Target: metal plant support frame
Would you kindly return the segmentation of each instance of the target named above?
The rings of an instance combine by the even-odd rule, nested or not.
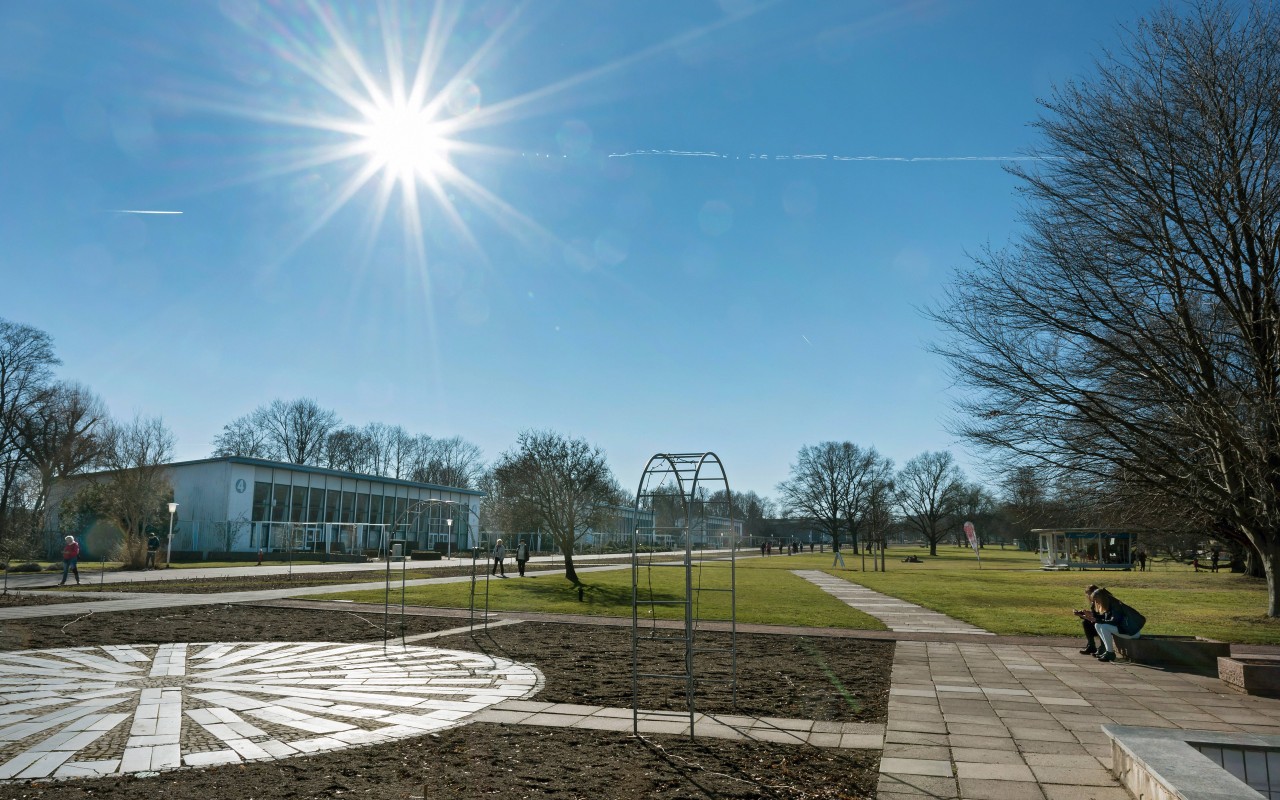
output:
[[[435,504],[466,509],[475,519],[477,527],[473,538],[470,534],[468,538],[476,543],[472,548],[472,571],[470,579],[469,630],[474,635],[476,624],[476,596],[477,572],[481,563],[487,564],[489,551],[487,535],[479,531],[480,516],[470,504],[436,498],[430,498],[414,502],[397,518],[391,527],[394,531],[412,515],[417,515]],[[383,644],[385,650],[390,636],[389,613],[390,609],[391,565],[392,557],[389,543],[387,543],[386,555],[387,565],[384,600]],[[409,558],[409,552],[403,552],[401,565],[400,616],[399,627],[402,648],[405,643],[406,624],[405,619],[405,572]],[[489,575],[486,569],[484,577],[482,628],[487,632],[489,616],[489,594],[488,587]],[[449,529],[452,536],[452,525]]]
[[[729,683],[733,703],[736,707],[736,555],[739,537],[733,520],[730,487],[720,459],[713,452],[655,455],[650,459],[639,482],[634,509],[636,521],[632,537],[632,646],[633,734],[639,736],[639,688],[641,679],[683,681],[690,738],[695,738],[696,705],[699,684]],[[699,646],[696,635],[702,619],[701,595],[710,592],[729,594],[729,648]],[[656,608],[665,605],[683,605],[683,665],[670,672],[654,666],[663,655],[645,652],[650,643],[669,642],[682,637],[663,634],[657,623]],[[701,570],[707,544],[710,518],[726,523],[729,535],[728,587],[703,587]],[[654,569],[684,568],[684,595],[678,600],[655,600],[650,583],[647,600],[642,597],[640,550],[646,531],[651,545],[645,569],[651,582]],[[660,534],[664,542],[678,537],[683,543],[684,555],[680,564],[653,561],[652,549],[657,549]],[[709,497],[723,491],[725,515],[708,514]],[[717,656],[728,658],[727,677],[706,664]],[[646,605],[652,628],[642,631],[640,608]],[[696,566],[694,560],[694,537],[702,533]],[[660,512],[671,518],[660,520]],[[644,526],[647,513],[650,523]]]

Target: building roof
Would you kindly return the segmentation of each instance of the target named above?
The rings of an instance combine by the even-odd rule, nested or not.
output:
[[[382,476],[351,472],[309,465],[302,465],[256,458],[230,456],[169,463],[165,467],[179,467],[222,462],[287,470],[386,483],[396,485],[444,491],[484,498],[484,493],[477,490],[426,483]]]

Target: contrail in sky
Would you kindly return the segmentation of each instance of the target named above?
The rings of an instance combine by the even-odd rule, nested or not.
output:
[[[116,209],[114,210],[109,210],[108,213],[135,214],[158,215],[180,215],[185,212],[177,210],[138,210]]]
[[[728,154],[711,151],[659,150],[635,150],[621,153],[610,153],[608,158],[626,158],[646,156],[690,157],[741,160],[819,160],[842,161],[899,162],[905,163],[920,162],[1005,162],[1055,160],[1051,157],[994,155],[988,156],[915,156],[911,157],[864,155],[856,156],[824,154],[789,154],[775,155],[751,153],[745,156]]]

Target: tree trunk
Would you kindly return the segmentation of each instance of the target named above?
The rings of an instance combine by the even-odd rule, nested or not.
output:
[[[1273,618],[1280,617],[1280,594],[1278,590],[1277,582],[1280,578],[1280,550],[1273,544],[1263,558],[1259,559],[1262,563],[1266,575],[1268,595],[1267,608],[1267,616]]]
[[[572,547],[568,548],[562,548],[565,560],[565,575],[568,580],[575,585],[579,585],[581,583],[576,573],[573,562]]]
[[[930,546],[930,555],[937,557],[937,538],[930,538],[929,542]]]

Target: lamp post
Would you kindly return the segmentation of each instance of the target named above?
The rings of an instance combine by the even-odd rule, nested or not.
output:
[[[166,569],[171,567],[172,542],[173,532],[174,516],[178,508],[179,504],[171,501],[168,505],[168,509],[170,516],[167,546],[166,565]]]
[[[447,531],[447,553],[446,558],[451,559],[452,531],[453,520],[451,517],[446,519]]]

